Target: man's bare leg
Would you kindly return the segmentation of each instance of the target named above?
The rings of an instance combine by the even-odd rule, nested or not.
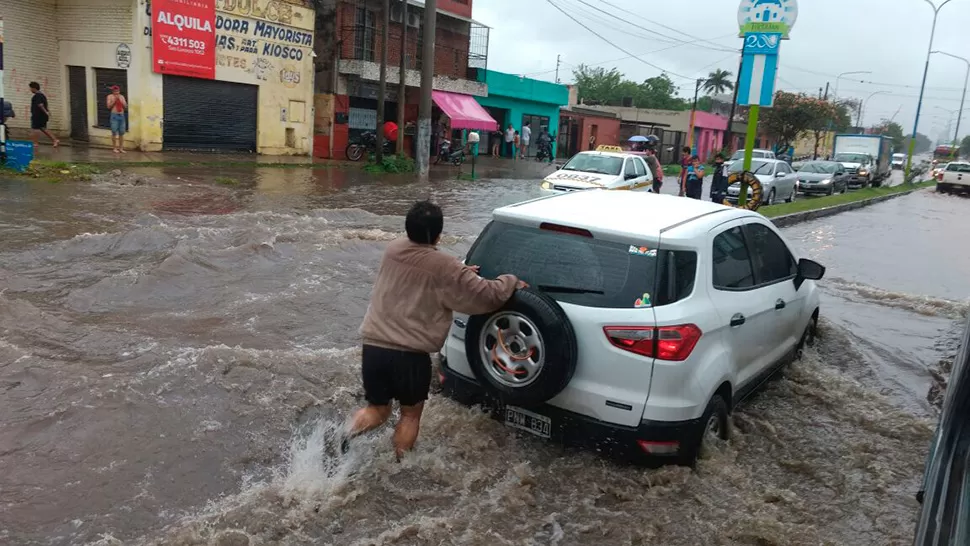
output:
[[[40,131],[35,129],[31,131],[31,134],[34,148],[35,152],[39,147],[39,135]]]
[[[419,433],[421,419],[424,406],[424,402],[411,406],[401,406],[401,416],[395,428],[393,442],[398,460],[402,457],[405,452],[412,449]]]
[[[391,405],[379,406],[373,405],[369,405],[356,412],[352,420],[350,428],[347,436],[354,437],[374,429],[382,425],[387,421],[391,414],[392,409]]]
[[[42,129],[43,134],[47,136],[52,142],[52,146],[56,149],[59,145],[59,140],[52,134],[46,129]]]

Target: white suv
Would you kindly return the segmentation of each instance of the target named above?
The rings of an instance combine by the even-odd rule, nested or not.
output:
[[[793,356],[814,330],[819,311],[819,295],[814,281],[824,276],[823,266],[797,257],[773,225],[757,213],[679,197],[630,192],[574,192],[500,208],[468,253],[467,263],[480,266],[484,278],[511,272],[532,286],[517,293],[503,309],[490,315],[457,315],[442,352],[441,379],[445,393],[466,404],[482,404],[508,425],[566,444],[577,444],[636,458],[663,456],[690,464],[709,432],[727,438],[729,412],[743,399]]]

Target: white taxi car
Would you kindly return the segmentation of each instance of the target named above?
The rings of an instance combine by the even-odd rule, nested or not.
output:
[[[653,175],[643,157],[625,152],[619,146],[599,146],[596,151],[585,151],[577,154],[558,170],[546,177],[541,184],[543,192],[556,193],[597,189],[622,190],[640,190],[651,191]]]

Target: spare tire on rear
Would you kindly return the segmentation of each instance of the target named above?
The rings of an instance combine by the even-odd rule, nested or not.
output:
[[[517,291],[502,309],[488,315],[477,315],[469,318],[465,339],[466,354],[471,368],[479,382],[488,393],[505,403],[525,406],[543,403],[559,394],[571,380],[576,368],[578,357],[576,336],[568,317],[555,300],[541,293],[528,289]]]

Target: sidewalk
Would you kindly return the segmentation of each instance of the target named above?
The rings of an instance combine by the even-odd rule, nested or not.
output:
[[[268,167],[275,168],[306,168],[310,169],[341,168],[350,169],[363,168],[366,162],[356,162],[314,159],[306,156],[271,156],[252,154],[199,153],[175,151],[152,152],[130,151],[124,154],[115,154],[112,150],[82,146],[63,146],[57,149],[42,144],[36,153],[35,159],[46,161],[101,165],[114,167],[181,166],[254,168]],[[475,162],[476,178],[540,179],[545,177],[555,168],[552,164],[540,163],[530,159],[517,160],[479,156]],[[449,165],[431,165],[431,176],[435,178],[470,174],[472,167],[471,158],[460,168]]]

